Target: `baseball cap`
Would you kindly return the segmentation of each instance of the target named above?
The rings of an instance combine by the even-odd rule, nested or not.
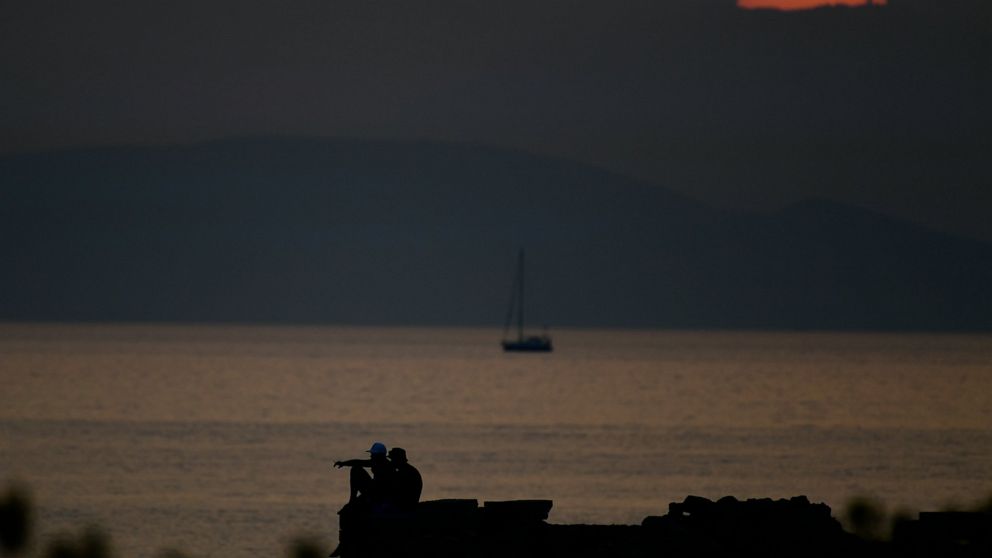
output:
[[[386,455],[387,452],[386,447],[383,443],[379,442],[374,442],[369,450],[365,450],[369,453],[373,455]]]

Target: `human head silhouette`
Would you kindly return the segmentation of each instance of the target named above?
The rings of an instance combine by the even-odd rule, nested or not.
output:
[[[385,461],[387,454],[386,446],[380,442],[374,442],[370,448],[366,453],[370,453],[370,457],[373,462]]]
[[[405,450],[402,448],[395,447],[389,451],[388,455],[391,462],[398,463],[407,463],[407,458]]]
[[[383,443],[379,442],[374,442],[369,450],[366,450],[366,452],[374,456],[376,455],[385,456],[387,452],[386,447]]]

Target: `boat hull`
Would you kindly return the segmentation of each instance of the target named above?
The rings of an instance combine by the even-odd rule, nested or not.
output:
[[[513,352],[550,352],[553,350],[550,338],[542,337],[533,337],[525,339],[512,341],[503,340],[502,345],[504,351]]]

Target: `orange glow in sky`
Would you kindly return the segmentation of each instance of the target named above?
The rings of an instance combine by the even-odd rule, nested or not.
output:
[[[777,0],[737,0],[738,7],[751,9],[754,8],[771,8],[783,10],[793,10],[808,9],[822,6],[837,5],[857,6],[869,4],[882,5],[887,4],[887,0]]]

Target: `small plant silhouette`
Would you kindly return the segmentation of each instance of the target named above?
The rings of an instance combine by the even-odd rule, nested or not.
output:
[[[33,509],[30,494],[26,488],[12,483],[3,493],[0,497],[0,549],[4,555],[16,556],[24,552],[28,545],[33,527]]]

